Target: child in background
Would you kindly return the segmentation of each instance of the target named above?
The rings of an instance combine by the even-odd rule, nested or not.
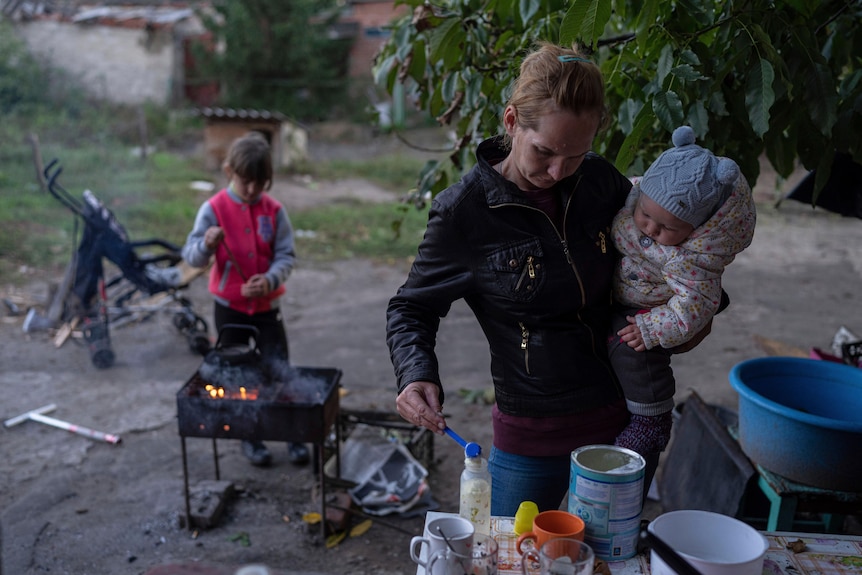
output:
[[[722,297],[721,279],[724,268],[751,243],[756,219],[755,206],[750,188],[733,160],[714,156],[710,151],[696,145],[693,129],[683,126],[675,130],[672,137],[674,147],[666,151],[649,167],[641,180],[632,189],[626,203],[614,220],[612,230],[615,245],[622,255],[614,279],[614,299],[617,307],[609,340],[610,359],[623,388],[631,418],[630,423],[617,438],[616,445],[631,449],[643,455],[663,451],[670,439],[675,382],[670,365],[672,351],[706,327],[719,308]]]
[[[217,333],[227,324],[254,326],[259,332],[258,346],[264,361],[289,360],[288,339],[279,306],[279,298],[285,291],[285,283],[295,263],[293,230],[283,205],[265,193],[271,186],[273,172],[270,146],[261,133],[253,132],[234,141],[229,150],[223,166],[229,185],[200,206],[193,227],[182,250],[183,257],[192,266],[205,267],[215,255],[210,275],[209,290],[214,296],[214,317]],[[264,466],[271,462],[271,455],[262,441],[242,441],[242,449],[253,465]],[[288,443],[288,457],[293,464],[306,464],[309,459],[309,451],[303,443]],[[248,336],[239,341],[243,334],[233,334],[228,330],[222,335],[221,344],[248,344]]]

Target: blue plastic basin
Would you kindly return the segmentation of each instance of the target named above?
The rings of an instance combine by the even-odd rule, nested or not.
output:
[[[797,482],[824,489],[862,493],[862,369],[827,361],[786,357],[768,357],[744,361],[733,367],[729,374],[730,383],[739,395],[739,442],[746,455],[763,468]]]

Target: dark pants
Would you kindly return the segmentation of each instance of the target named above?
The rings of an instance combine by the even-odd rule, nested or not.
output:
[[[628,324],[625,315],[633,315],[638,310],[626,309],[617,309],[614,316],[608,342],[609,358],[615,373],[621,384],[629,411],[634,414],[652,416],[670,412],[674,406],[675,381],[671,367],[671,351],[658,347],[640,352],[636,351],[620,340],[616,333]]]

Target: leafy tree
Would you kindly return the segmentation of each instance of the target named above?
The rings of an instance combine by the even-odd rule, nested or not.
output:
[[[316,119],[327,114],[331,107],[345,98],[347,56],[350,46],[344,41],[329,39],[330,26],[338,14],[334,9],[337,0],[215,0],[209,10],[201,11],[202,21],[213,37],[209,44],[217,49],[208,49],[202,44],[197,47],[195,55],[200,62],[202,77],[217,78],[220,84],[220,104],[225,106],[262,108],[280,111],[299,118]]]
[[[43,68],[28,52],[25,45],[16,35],[11,25],[7,22],[0,20],[0,116],[14,112],[18,113],[22,111],[48,101],[49,86],[48,75]]]
[[[799,160],[806,169],[817,169],[817,191],[827,181],[835,153],[845,153],[862,163],[862,3],[858,0],[676,0],[440,0],[433,3],[422,0],[400,0],[414,9],[412,14],[397,22],[376,64],[375,79],[391,93],[400,82],[417,106],[457,132],[458,139],[448,163],[429,163],[420,176],[419,195],[439,192],[473,162],[472,143],[498,132],[508,87],[524,54],[538,38],[569,46],[575,41],[603,69],[613,124],[595,142],[596,151],[615,161],[618,169],[631,175],[638,174],[669,144],[672,129],[684,123],[693,126],[699,143],[736,160],[752,184],[760,173],[758,158],[764,153],[779,175],[788,177]]]

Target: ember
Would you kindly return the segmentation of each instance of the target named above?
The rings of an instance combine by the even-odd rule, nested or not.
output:
[[[244,386],[240,386],[237,392],[231,391],[223,387],[207,384],[205,387],[206,395],[214,399],[220,399],[225,398],[229,399],[248,400],[253,401],[258,399],[259,393],[257,389],[249,391]]]

